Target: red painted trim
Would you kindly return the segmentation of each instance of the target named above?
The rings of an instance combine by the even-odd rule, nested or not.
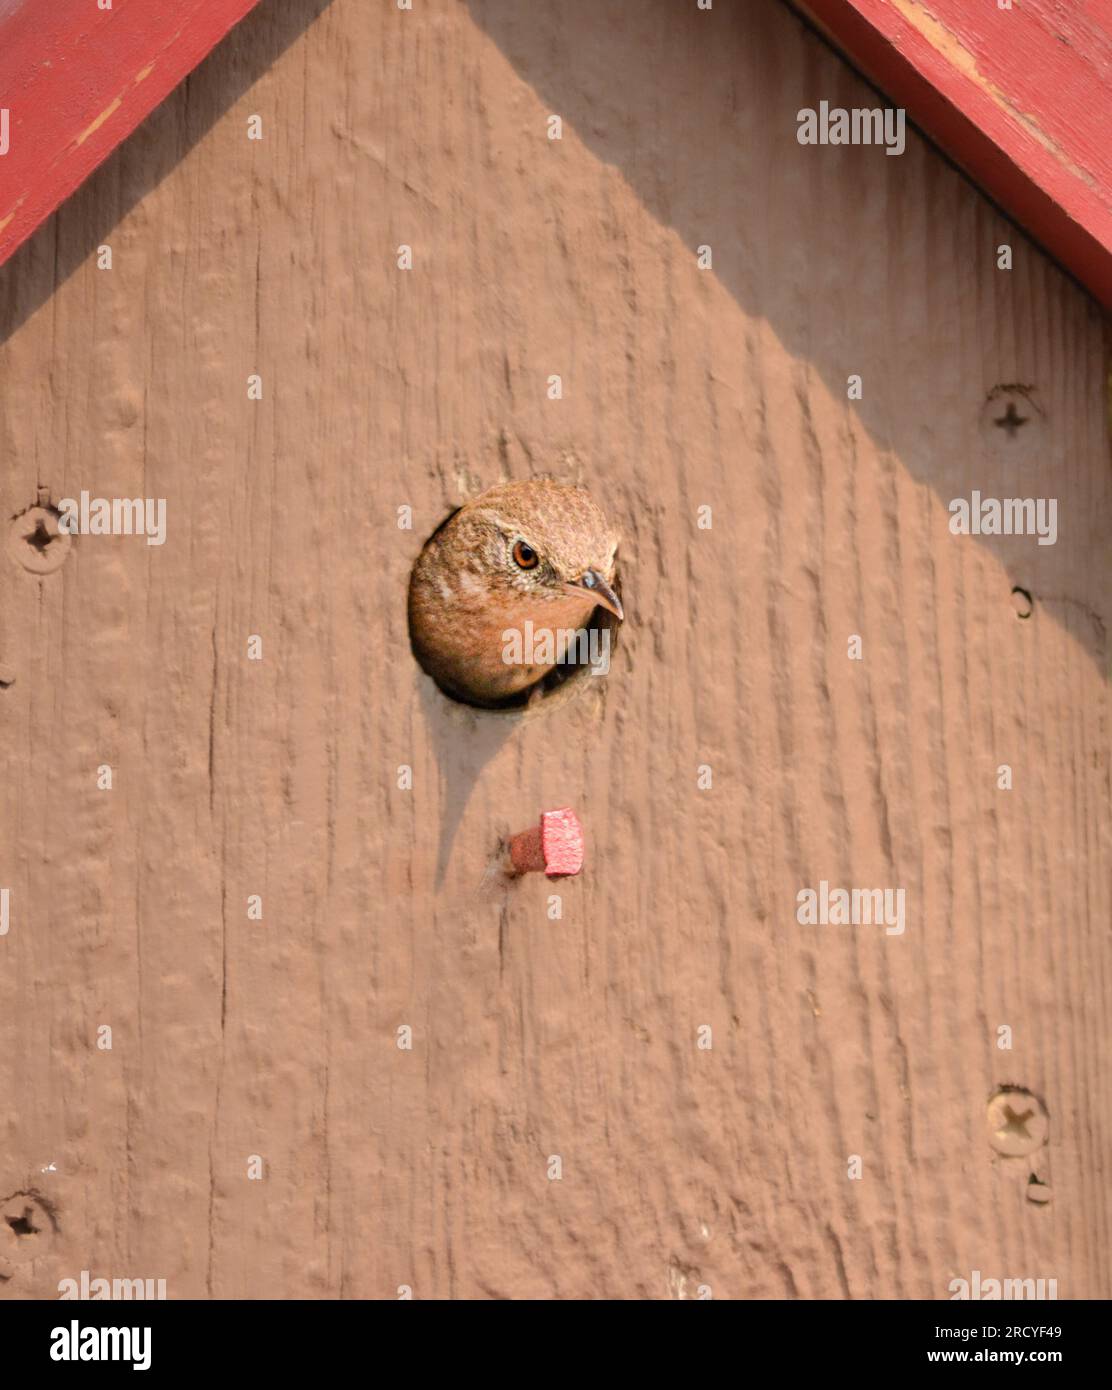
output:
[[[866,75],[1003,207],[1106,305],[1112,309],[1112,0],[1012,0],[1012,9],[1000,9],[995,0],[792,0],[802,12],[809,13]]]
[[[258,0],[113,0],[112,9],[101,10],[96,0],[0,0],[0,107],[8,110],[8,151],[0,157],[0,264],[9,258],[17,247],[172,90],[255,4]]]

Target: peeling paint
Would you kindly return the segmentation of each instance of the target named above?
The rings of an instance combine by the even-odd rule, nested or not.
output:
[[[11,222],[25,202],[27,196],[25,192],[11,208],[9,212],[0,222],[0,233]]]
[[[80,146],[103,125],[122,104],[122,97],[117,97],[83,132],[76,137],[75,146]]]
[[[968,49],[958,36],[914,0],[888,0],[891,5],[942,58],[971,82],[1002,111],[1014,120],[1054,158],[1056,162],[1094,191],[1099,191],[1099,185],[1089,172],[1073,163],[1059,145],[1043,131],[1035,119],[1015,106],[1006,93],[980,71],[975,54]]]

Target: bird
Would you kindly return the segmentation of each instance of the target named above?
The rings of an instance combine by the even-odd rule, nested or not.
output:
[[[535,641],[520,649],[530,660],[507,660],[509,635],[586,629],[597,606],[623,620],[625,610],[615,589],[617,534],[587,488],[539,478],[495,485],[454,512],[425,543],[412,569],[408,594],[410,643],[421,667],[448,694],[467,703],[488,707],[501,705],[536,689],[560,660],[555,650],[547,651]]]

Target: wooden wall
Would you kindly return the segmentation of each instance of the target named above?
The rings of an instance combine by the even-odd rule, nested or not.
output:
[[[561,1297],[947,1297],[953,1277],[1056,1277],[1060,1297],[1112,1296],[1107,1171],[1112,1122],[1109,703],[1110,482],[1104,322],[1089,299],[913,132],[905,152],[797,144],[797,110],[880,100],[778,0],[715,4],[419,0],[414,7],[323,0],[305,7],[263,4],[0,273],[3,524],[47,494],[166,498],[167,543],[80,535],[53,574],[0,563],[0,737],[0,883],[10,887],[10,932],[0,940],[0,1200],[36,1204],[38,1234],[0,1230],[0,1298],[50,1297],[66,1276],[164,1277],[171,1297]],[[468,711],[436,693],[409,655],[406,575],[424,536],[460,501],[499,479],[546,472],[588,482],[620,524],[627,620],[611,674],[528,720]],[[590,840],[581,878],[500,885],[486,873],[500,834],[565,803],[578,808]],[[1058,542],[950,535],[948,502],[971,493],[1057,498]],[[799,925],[796,894],[820,882],[906,889],[907,929]],[[985,1106],[1000,1084],[1027,1087],[1046,1106],[1050,1140],[1028,1158],[1004,1158],[990,1145]],[[991,421],[1013,385],[1030,421],[1012,436]]]

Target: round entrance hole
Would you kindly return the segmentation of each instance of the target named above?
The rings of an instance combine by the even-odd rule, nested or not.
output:
[[[595,607],[585,625],[577,629],[544,629],[539,622],[531,632],[522,633],[522,662],[529,664],[530,652],[539,653],[538,663],[548,665],[541,647],[546,632],[558,658],[555,664],[535,682],[503,698],[487,699],[472,696],[439,678],[436,650],[426,648],[414,637],[412,611],[409,618],[411,649],[419,666],[433,681],[441,693],[456,704],[490,713],[532,716],[556,709],[608,675],[619,640],[622,620],[601,603]],[[506,649],[495,621],[484,640],[491,643],[494,657]],[[458,512],[458,508],[449,513],[424,542],[421,553],[440,534]],[[620,569],[615,569],[611,585],[621,607],[622,585]],[[420,559],[419,555],[411,571],[411,581]],[[514,630],[509,623],[504,631]]]

